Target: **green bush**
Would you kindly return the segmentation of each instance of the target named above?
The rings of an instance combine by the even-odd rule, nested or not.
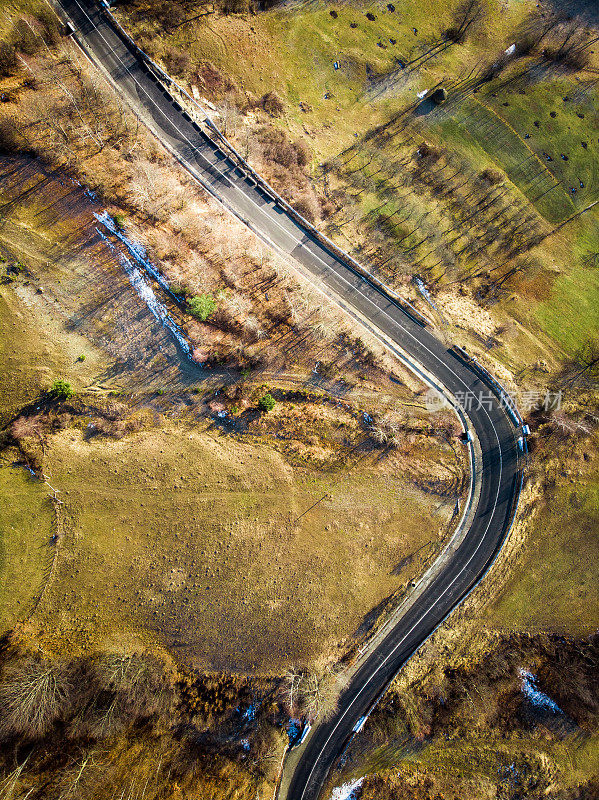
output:
[[[73,388],[69,382],[62,379],[55,379],[50,390],[50,395],[54,398],[60,400],[64,400],[72,398],[74,396],[75,392]]]
[[[198,296],[194,296],[188,300],[188,307],[191,314],[197,319],[203,322],[207,320],[214,311],[216,307],[216,302],[211,294],[203,294]]]
[[[268,392],[259,399],[258,404],[259,409],[265,412],[268,412],[272,410],[276,404],[274,397]]]
[[[118,230],[123,230],[124,228],[126,219],[124,214],[120,213],[116,213],[118,214],[114,214],[112,218]]]
[[[181,299],[185,299],[189,293],[188,286],[175,284],[176,285],[171,285],[171,291],[177,298]]]

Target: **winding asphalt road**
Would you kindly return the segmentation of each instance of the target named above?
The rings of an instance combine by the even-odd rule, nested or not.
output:
[[[485,573],[498,552],[510,527],[521,479],[517,442],[522,433],[519,423],[490,392],[488,383],[479,371],[443,343],[378,288],[353,271],[343,260],[310,234],[253,181],[248,179],[216,144],[197,127],[155,79],[130,46],[111,26],[97,3],[90,0],[56,0],[75,28],[78,42],[92,60],[102,68],[134,112],[176,156],[186,169],[211,193],[267,243],[300,267],[317,285],[384,340],[387,347],[432,377],[449,395],[485,396],[484,403],[473,402],[464,412],[480,443],[480,458],[476,505],[470,517],[470,526],[460,545],[373,651],[364,657],[340,698],[338,711],[329,719],[313,727],[280,791],[289,800],[317,800],[330,770],[361,718],[365,717],[403,664]]]

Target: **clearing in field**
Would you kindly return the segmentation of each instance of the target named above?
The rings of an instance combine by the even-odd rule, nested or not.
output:
[[[45,630],[41,638],[56,646],[78,647],[109,646],[123,639],[156,636],[182,660],[211,669],[272,670],[337,653],[371,610],[421,569],[421,557],[436,551],[454,507],[451,501],[440,501],[432,508],[428,498],[403,483],[400,466],[391,459],[377,466],[376,458],[366,457],[358,467],[333,473],[296,467],[268,447],[238,441],[216,432],[168,427],[164,430],[140,433],[117,442],[84,439],[71,430],[53,438],[48,451],[47,468],[64,501],[69,530],[61,545],[58,572],[35,619]]]

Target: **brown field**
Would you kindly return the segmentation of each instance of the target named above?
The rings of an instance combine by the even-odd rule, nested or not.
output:
[[[213,431],[170,426],[113,442],[99,440],[83,441],[80,434],[70,430],[52,439],[47,458],[47,470],[62,496],[69,529],[61,546],[58,573],[35,619],[46,631],[41,638],[53,647],[86,648],[154,634],[180,659],[210,669],[273,670],[337,654],[373,607],[419,571],[419,559],[395,575],[394,568],[428,542],[435,551],[451,512],[452,502],[437,501],[434,511],[429,498],[407,486],[393,457],[378,464],[370,455],[358,467],[331,472],[294,466],[268,446],[240,441]]]

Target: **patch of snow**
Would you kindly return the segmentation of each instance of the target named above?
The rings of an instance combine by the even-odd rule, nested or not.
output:
[[[420,293],[427,302],[436,310],[438,310],[436,305],[431,296],[424,282],[418,277],[414,277],[413,281],[417,288]]]
[[[307,723],[304,727],[300,738],[298,744],[302,744],[308,735],[310,731],[312,726],[311,723]]]
[[[127,237],[119,230],[114,221],[106,210],[101,214],[93,214],[96,218],[107,230],[124,244],[130,254],[137,263],[144,268],[153,279],[173,298],[177,299],[166,280],[152,263],[148,260],[146,249],[140,244],[131,240]]]
[[[518,782],[519,778],[518,772],[515,765],[515,762],[514,762],[508,766],[499,767],[497,771],[499,776],[502,783],[508,783],[514,787]]]
[[[511,44],[505,51],[505,55],[511,56],[515,51],[516,50],[516,46],[515,44]]]
[[[246,710],[242,713],[242,718],[248,721],[254,721],[256,716],[256,712],[259,707],[259,702],[254,704],[250,704]],[[226,411],[222,412],[221,410],[217,416],[226,416],[227,412]]]
[[[364,778],[360,778],[355,780],[342,785],[342,786],[334,788],[331,796],[331,800],[358,800],[361,793],[361,790]]]
[[[530,671],[520,668],[519,673],[522,680],[521,690],[527,698],[534,706],[548,710],[556,714],[563,714],[563,712],[555,702],[549,696],[538,689],[537,684],[537,678]]]
[[[27,464],[22,463],[24,464],[19,464],[19,466],[21,466],[33,477],[37,479],[38,477],[34,470]]]
[[[146,305],[155,318],[171,333],[187,356],[191,357],[191,348],[177,324],[170,315],[165,307],[158,299],[152,288],[144,278],[139,269],[122,253],[118,251],[114,245],[101,230],[97,228],[98,233],[111,251],[116,254],[126,273],[132,286],[140,298]]]
[[[417,93],[417,97],[420,99],[424,98],[428,92],[429,91],[425,89]]]
[[[368,717],[367,716],[363,716],[358,719],[358,720],[352,729],[353,733],[357,734],[361,732],[366,722]]]

